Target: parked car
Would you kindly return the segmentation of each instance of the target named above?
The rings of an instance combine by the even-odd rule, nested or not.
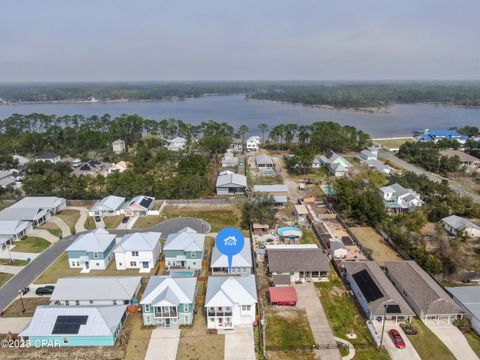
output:
[[[395,329],[392,329],[388,331],[388,334],[392,340],[394,344],[397,348],[403,349],[407,346],[406,345],[402,337],[399,332]]]
[[[51,295],[53,292],[55,287],[50,285],[46,286],[45,286],[37,288],[35,292],[37,296],[38,295],[40,296],[45,295]]]
[[[123,223],[125,224],[126,223],[129,221],[129,217],[128,216],[124,216],[126,217],[123,217],[122,222]]]
[[[97,222],[101,222],[101,217],[99,216],[95,216],[95,221]]]

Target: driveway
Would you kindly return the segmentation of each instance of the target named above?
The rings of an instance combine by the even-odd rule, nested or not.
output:
[[[0,318],[0,334],[7,334],[10,332],[14,334],[17,334],[21,332],[28,324],[32,318],[30,317],[7,317],[5,318]]]
[[[35,258],[39,255],[38,253],[34,253],[18,252],[14,251],[14,246],[10,245],[9,249],[11,249],[10,251],[6,248],[0,251],[0,258],[3,259],[10,259],[10,257],[13,259],[22,260],[26,260],[30,259],[31,260]]]
[[[325,346],[337,346],[336,342],[322,306],[313,283],[294,284],[297,294],[297,308],[305,308],[316,343],[320,345],[320,347]],[[334,349],[322,349],[318,350],[321,360],[340,360],[341,358],[340,353],[338,349],[332,348]]]
[[[181,329],[169,329],[158,327],[152,331],[150,340],[146,354],[144,359],[147,360],[176,360],[177,351],[180,337]]]
[[[80,216],[75,225],[75,232],[78,233],[87,231],[87,230],[84,225],[88,217],[88,209],[84,207],[67,207],[64,209],[72,210],[76,210],[80,212]]]
[[[432,324],[426,323],[427,327],[444,343],[457,359],[466,360],[477,360],[479,359],[473,351],[467,341],[465,337],[458,328],[451,324]]]
[[[253,327],[251,326],[238,326],[231,330],[219,331],[219,334],[225,334],[225,339],[224,360],[255,360],[255,351]]]
[[[49,221],[54,223],[61,229],[63,238],[71,235],[71,231],[69,226],[59,217],[58,216],[54,216],[50,218]]]
[[[383,343],[392,360],[422,360],[411,343],[408,338],[403,331],[400,326],[392,324],[386,324],[383,339]],[[388,334],[388,330],[395,329],[400,333],[406,345],[405,349],[400,349],[396,348]],[[379,335],[381,332],[381,325],[377,329]]]
[[[58,238],[48,231],[43,229],[35,228],[29,235],[29,236],[42,238],[46,240],[51,243],[55,243],[60,238]]]

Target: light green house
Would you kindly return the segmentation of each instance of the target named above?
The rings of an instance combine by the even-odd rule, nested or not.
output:
[[[182,269],[201,270],[204,251],[205,234],[201,234],[188,227],[185,227],[177,233],[175,233],[168,235],[164,248],[164,254],[166,267],[169,269]]]

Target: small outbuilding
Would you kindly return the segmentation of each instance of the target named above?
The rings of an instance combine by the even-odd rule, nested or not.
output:
[[[269,297],[271,305],[290,306],[296,306],[297,301],[297,297],[295,288],[290,286],[283,287],[269,287]]]

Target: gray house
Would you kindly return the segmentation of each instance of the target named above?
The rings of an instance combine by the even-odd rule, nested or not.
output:
[[[222,175],[218,176],[216,183],[216,187],[217,195],[227,195],[240,194],[244,194],[247,187],[247,177],[239,174],[227,173]]]
[[[446,289],[453,295],[455,300],[465,311],[467,316],[470,320],[472,327],[477,334],[480,334],[480,286],[470,286],[450,287]]]
[[[164,250],[165,264],[168,269],[181,269],[200,270],[202,267],[202,263],[204,251],[205,234],[201,234],[190,228],[186,227],[181,230],[177,233],[169,234],[166,240],[163,250]]]
[[[194,277],[180,277],[154,276],[150,278],[140,303],[142,307],[143,321],[145,326],[177,327],[180,325],[192,325],[195,304],[196,286],[197,279]]]
[[[385,261],[385,268],[387,276],[420,319],[424,321],[431,320],[438,322],[445,320],[449,323],[454,320],[463,316],[463,312],[460,308],[441,286],[414,261]]]
[[[393,321],[395,324],[405,322],[409,323],[415,314],[375,261],[359,261],[351,262],[345,261],[343,265],[345,273],[345,277],[358,302],[369,320],[381,324],[385,321]]]
[[[252,274],[252,258],[251,247],[249,238],[245,238],[245,242],[241,252],[237,254],[232,257],[232,261],[231,274]],[[212,253],[212,255],[210,267],[213,274],[228,274],[228,260],[227,256],[223,254],[214,246]]]

